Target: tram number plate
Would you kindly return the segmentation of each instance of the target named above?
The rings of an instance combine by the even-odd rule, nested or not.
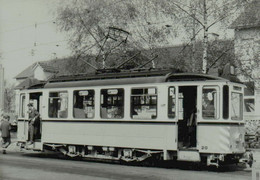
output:
[[[201,146],[201,149],[204,150],[208,150],[208,146]]]

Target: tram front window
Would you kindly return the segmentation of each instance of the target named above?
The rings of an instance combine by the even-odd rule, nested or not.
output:
[[[204,87],[203,89],[202,98],[202,117],[205,119],[217,119],[218,117],[217,118],[218,97],[217,88],[208,87]]]
[[[157,116],[157,89],[155,88],[139,88],[137,89],[132,89],[131,94],[131,118],[136,119],[155,119]]]
[[[102,89],[101,92],[101,118],[114,119],[122,119],[124,116],[124,89]]]
[[[54,118],[67,118],[68,110],[68,93],[66,92],[51,92],[49,95],[49,117]]]
[[[242,120],[243,112],[242,98],[242,94],[241,93],[237,93],[233,92],[231,94],[231,119],[234,120]]]

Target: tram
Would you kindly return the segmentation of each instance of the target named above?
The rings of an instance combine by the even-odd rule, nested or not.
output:
[[[243,116],[243,84],[218,77],[203,74],[177,73],[170,70],[151,70],[147,71],[131,71],[69,76],[63,76],[55,77],[42,84],[19,90],[18,142],[21,148],[31,149],[40,151],[49,150],[59,151],[70,157],[84,157],[117,160],[129,162],[134,161],[142,161],[151,157],[160,160],[170,160],[200,162],[216,166],[229,163],[237,163],[245,152],[245,142],[244,138],[245,132]],[[40,131],[32,145],[28,145],[28,103],[32,103],[35,108],[39,111],[41,116]]]

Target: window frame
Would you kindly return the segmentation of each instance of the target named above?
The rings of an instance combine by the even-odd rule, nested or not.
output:
[[[132,87],[130,90],[130,118],[134,120],[136,119],[141,120],[156,120],[158,117],[158,88],[155,86],[150,86],[148,87]],[[155,114],[155,118],[152,118],[152,115],[151,118],[146,118],[140,117],[140,118],[138,117],[134,118],[132,113],[134,109],[134,103],[131,101],[133,101],[132,97],[142,97],[140,96],[144,97],[151,96],[155,96],[156,98],[155,104],[149,105],[150,106],[155,106],[156,108]],[[143,89],[144,92],[144,89],[147,89],[147,94],[132,94],[132,90],[136,90],[139,89]],[[148,93],[148,89],[151,88],[155,89],[155,94],[149,95]],[[147,104],[140,104],[140,108],[142,106],[147,106]]]
[[[169,86],[168,89],[168,98],[167,96],[168,101],[167,108],[168,106],[167,111],[167,117],[170,119],[175,119],[176,118],[177,108],[176,109],[177,104],[177,100],[176,91],[177,91],[175,86]],[[174,107],[174,116],[172,117],[170,117],[170,107],[171,109],[170,105],[170,88],[174,88],[174,93],[175,97],[173,98],[171,98],[171,100],[174,99],[175,99],[174,102],[175,106]]]
[[[255,96],[250,97],[252,96],[244,96],[244,110],[243,110],[245,114],[254,114],[255,112],[255,107],[256,101]],[[248,100],[253,100],[254,102],[253,101],[254,107],[253,111],[246,111],[246,107],[245,103],[246,105],[245,101]]]
[[[201,98],[201,116],[203,120],[210,120],[208,121],[220,120],[220,110],[221,112],[220,107],[220,87],[217,85],[204,85],[203,87],[202,85]],[[203,90],[206,89],[215,89],[216,91],[216,106],[213,107],[217,108],[213,111],[216,113],[216,117],[212,118],[204,117],[203,110],[203,93],[204,95]]]
[[[96,97],[96,93],[95,89],[75,89],[77,90],[73,90],[73,98],[72,96],[73,100],[72,98],[73,102],[73,106],[72,104],[73,111],[72,113],[73,119],[94,119],[96,114],[95,112],[96,110],[96,105],[95,101]],[[92,91],[93,93],[93,98],[92,103],[94,104],[88,107],[93,107],[92,114],[93,112],[93,116],[91,117],[87,117],[83,118],[79,117],[75,117],[75,113],[74,109],[75,111],[74,103],[76,103],[75,94],[77,92],[79,93],[81,91]],[[81,110],[85,111],[83,110],[85,109],[81,109]],[[85,114],[86,116],[86,113],[84,112]],[[77,108],[79,109],[81,108]],[[84,102],[84,99],[83,100]]]
[[[235,91],[231,91],[230,102],[230,107],[231,105],[230,112],[231,110],[230,115],[230,119],[233,121],[243,121],[243,114],[244,116],[243,111],[244,111],[243,107],[244,109],[243,105],[244,101],[243,103],[243,93],[241,92]],[[232,94],[239,94],[240,96],[240,112],[239,110],[240,114],[240,118],[239,116],[236,120],[233,116],[232,111]]]
[[[50,91],[48,94],[48,118],[59,119],[68,119],[69,115],[69,92],[66,90],[58,90],[56,91]],[[67,113],[66,117],[59,117],[58,112],[59,111],[57,108],[57,117],[51,117],[50,114],[50,98],[61,99],[60,97],[50,97],[51,92],[52,93],[67,93],[67,99],[66,97],[67,101]]]
[[[126,99],[125,94],[125,88],[119,87],[121,88],[112,87],[114,88],[101,88],[100,91],[100,100],[99,104],[100,112],[100,118],[103,119],[112,119],[119,120],[124,119],[125,115],[125,103]],[[108,115],[107,111],[106,114],[107,117],[103,117],[103,112],[102,110],[104,102],[104,97],[102,93],[103,90],[106,90],[108,95],[108,90],[122,90],[122,117],[118,118],[119,117],[113,117],[109,118]],[[114,107],[115,105],[108,105],[107,103],[106,111],[108,110],[108,106]],[[115,106],[117,107],[119,107],[119,106]],[[118,94],[117,96],[119,97]],[[119,93],[118,91],[117,93]],[[116,96],[115,94],[114,96]],[[113,97],[112,95],[111,97]],[[102,102],[103,100],[103,104]]]
[[[222,90],[222,117],[224,120],[228,120],[230,117],[230,89],[231,89],[229,85],[223,85]],[[225,92],[225,91],[227,91],[226,95]],[[226,104],[227,106],[227,107],[225,106]]]
[[[24,119],[25,117],[26,119],[26,94],[25,93],[21,93],[20,95],[19,102],[19,117]],[[24,101],[22,101],[22,99],[24,96]],[[24,110],[24,112],[21,111]]]

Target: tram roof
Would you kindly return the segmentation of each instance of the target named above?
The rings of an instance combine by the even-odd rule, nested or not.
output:
[[[122,85],[131,84],[142,84],[157,83],[170,82],[193,81],[204,81],[208,80],[215,81],[221,81],[226,82],[230,80],[219,77],[208,75],[202,74],[186,73],[182,73],[171,70],[152,70],[150,71],[131,71],[107,73],[93,74],[85,74],[69,76],[63,76],[55,77],[47,82],[44,88],[52,88],[73,87],[96,86]]]

